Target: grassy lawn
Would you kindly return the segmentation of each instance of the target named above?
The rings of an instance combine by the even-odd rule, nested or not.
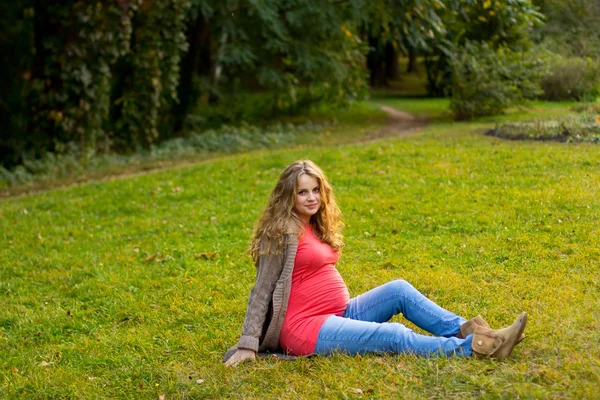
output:
[[[101,182],[0,201],[0,398],[198,398],[274,398],[283,397],[372,398],[597,398],[600,387],[600,207],[600,147],[592,145],[505,141],[477,134],[491,122],[459,123],[439,121],[415,135],[366,143],[341,144],[346,133],[358,137],[367,124],[321,134],[292,149],[263,150],[212,159],[192,165],[119,180]],[[248,294],[254,280],[254,268],[245,252],[252,226],[280,172],[288,163],[304,157],[317,162],[330,177],[346,220],[345,249],[338,267],[353,296],[397,277],[407,280],[443,306],[468,318],[481,314],[493,327],[508,325],[522,309],[530,314],[526,337],[506,362],[467,359],[417,358],[408,355],[316,358],[293,362],[265,360],[228,370],[221,363],[223,352],[239,338]]]
[[[416,116],[429,118],[431,123],[438,124],[448,123],[453,120],[452,112],[450,108],[450,99],[446,98],[414,98],[404,97],[394,92],[379,91],[374,93],[372,97],[373,102],[409,112]],[[572,102],[531,101],[519,108],[514,108],[507,110],[505,114],[486,117],[476,118],[474,122],[487,122],[494,123],[496,122],[530,120],[537,118],[554,118],[576,114],[571,108],[577,104]]]

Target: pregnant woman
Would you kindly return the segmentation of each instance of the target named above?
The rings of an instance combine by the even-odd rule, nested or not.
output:
[[[335,266],[343,246],[341,233],[341,213],[335,201],[332,189],[320,168],[310,161],[297,161],[284,170],[270,196],[268,204],[257,223],[253,234],[250,251],[257,268],[256,282],[250,293],[242,334],[236,346],[230,349],[225,356],[225,365],[234,366],[243,361],[255,358],[257,352],[283,352],[289,355],[300,356],[315,354],[328,355],[335,351],[351,354],[378,353],[409,353],[425,356],[435,355],[488,357],[502,360],[509,356],[513,348],[523,337],[527,316],[523,311],[509,327],[498,330],[491,329],[480,316],[467,320],[435,304],[404,280],[395,280],[351,299],[347,287]],[[395,315],[401,313],[406,319],[434,336],[419,335],[402,324],[387,322]]]

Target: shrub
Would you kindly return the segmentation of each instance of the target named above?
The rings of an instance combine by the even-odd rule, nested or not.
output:
[[[591,114],[600,115],[600,103],[593,103],[583,102],[571,107],[571,110],[580,113],[584,113]]]
[[[600,93],[600,67],[590,59],[585,59],[577,57],[571,57],[567,58],[556,55],[550,60],[550,72],[542,79],[541,86],[544,92],[541,98],[546,100],[555,101],[571,100],[584,101],[594,100]]]
[[[485,43],[477,43],[467,42],[464,47],[454,52],[451,61],[452,72],[453,76],[451,90],[451,108],[457,120],[466,120],[474,117],[499,114],[509,107],[521,103],[526,99],[538,96],[541,92],[539,85],[539,81],[546,72],[545,61],[528,52],[515,52],[503,46],[494,51]]]
[[[557,120],[536,120],[532,122],[510,123],[506,123],[496,126],[496,128],[487,132],[488,135],[514,140],[550,140],[562,142],[583,142],[600,143],[600,124],[595,122],[595,116],[591,114],[585,114],[575,117],[568,117]]]

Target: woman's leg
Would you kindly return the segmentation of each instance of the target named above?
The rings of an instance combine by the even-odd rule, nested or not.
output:
[[[441,355],[471,356],[472,352],[472,334],[465,339],[436,337],[420,335],[400,323],[382,323],[362,321],[336,316],[330,316],[320,329],[314,353],[326,355],[336,351],[352,355],[370,353],[408,353],[422,356]]]
[[[406,281],[402,280],[395,280],[371,290],[363,294],[351,299],[343,317],[356,320],[376,322],[380,323],[389,321],[393,316],[401,313],[407,319],[419,327],[437,336],[449,337],[457,335],[460,331],[460,326],[467,320],[442,308],[427,298]]]

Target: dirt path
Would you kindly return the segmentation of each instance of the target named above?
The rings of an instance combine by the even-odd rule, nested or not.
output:
[[[76,177],[69,177],[57,181],[47,182],[39,182],[6,188],[0,192],[0,198],[21,197],[30,195],[50,190],[67,188],[84,185],[93,182],[100,182],[124,179],[148,174],[175,168],[179,168],[210,161],[214,157],[210,157],[199,160],[179,160],[159,161],[152,167],[145,165],[142,170],[132,170],[128,168],[115,172],[108,172],[103,174],[100,172],[93,172],[87,175]],[[368,142],[385,138],[399,136],[403,136],[415,133],[427,125],[427,119],[416,117],[409,113],[392,108],[392,107],[381,105],[379,107],[388,114],[388,123],[383,127],[375,131],[367,133],[359,142]]]
[[[387,137],[400,136],[405,136],[415,133],[427,125],[429,119],[421,117],[417,117],[407,112],[398,110],[388,106],[380,105],[379,107],[388,114],[388,124],[380,129],[366,135],[366,141]]]

